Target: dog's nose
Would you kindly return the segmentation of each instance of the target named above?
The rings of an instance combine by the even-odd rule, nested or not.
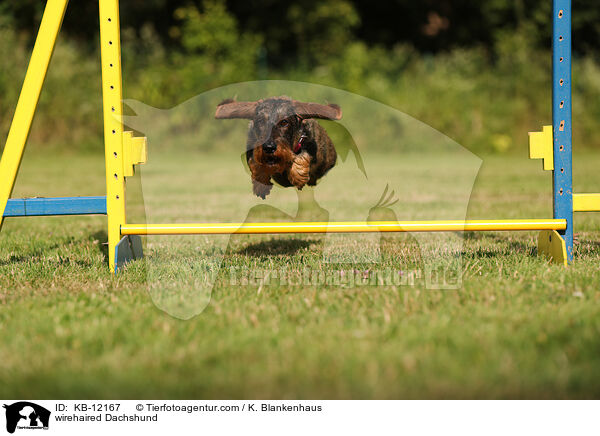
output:
[[[269,141],[262,144],[262,148],[265,153],[271,154],[275,152],[277,147],[275,143],[271,141]]]

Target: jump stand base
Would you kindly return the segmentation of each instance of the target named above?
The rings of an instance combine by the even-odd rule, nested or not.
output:
[[[141,238],[135,235],[128,235],[123,237],[115,247],[115,273],[127,263],[133,260],[137,260],[143,258],[143,252]]]
[[[567,266],[568,262],[565,240],[561,236],[556,230],[544,230],[539,233],[538,240],[538,256],[544,256],[549,259],[554,263]]]

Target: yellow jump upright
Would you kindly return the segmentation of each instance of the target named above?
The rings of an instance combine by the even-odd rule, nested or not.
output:
[[[106,183],[106,193],[108,232],[108,246],[109,266],[111,270],[115,270],[115,248],[120,239],[120,228],[126,221],[125,198],[125,184],[123,158],[122,89],[119,8],[118,0],[100,0],[99,7],[102,83],[104,128]]]

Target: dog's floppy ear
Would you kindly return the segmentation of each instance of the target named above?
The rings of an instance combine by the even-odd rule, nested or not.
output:
[[[326,105],[315,103],[308,103],[296,101],[293,101],[294,108],[297,114],[303,118],[316,118],[334,120],[338,120],[342,118],[342,112],[340,107],[335,104],[330,104]]]
[[[233,100],[229,99],[224,101],[218,105],[216,110],[215,117],[217,119],[231,119],[238,118],[249,119],[253,119],[256,111],[257,102],[237,102]]]

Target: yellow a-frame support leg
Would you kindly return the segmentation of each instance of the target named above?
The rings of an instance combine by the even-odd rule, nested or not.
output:
[[[11,195],[20,165],[43,84],[61,26],[68,0],[48,0],[43,16],[20,95],[16,108],[0,163],[0,215],[0,230],[3,222],[3,217],[7,202]]]

